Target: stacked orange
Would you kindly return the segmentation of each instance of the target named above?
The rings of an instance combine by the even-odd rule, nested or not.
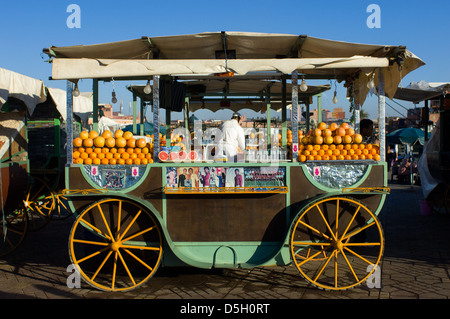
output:
[[[82,131],[73,141],[73,163],[79,164],[94,165],[145,165],[153,162],[152,155],[153,147],[151,143],[147,143],[144,138],[135,138],[132,132],[124,132],[119,129],[113,133],[108,130],[104,131],[101,135],[95,131]]]
[[[305,136],[301,139],[301,144],[299,147],[299,153],[298,160],[301,162],[319,160],[373,160],[380,161],[379,145],[374,144],[368,144],[362,143],[363,138],[352,129],[348,123],[343,123],[339,125],[336,123],[327,124],[321,121],[316,129],[312,130]]]

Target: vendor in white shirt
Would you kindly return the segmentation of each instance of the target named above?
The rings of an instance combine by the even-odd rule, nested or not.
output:
[[[224,121],[220,127],[222,134],[221,139],[219,143],[221,147],[223,154],[227,157],[228,161],[237,162],[238,147],[243,151],[245,150],[245,137],[243,128],[241,127],[239,123],[241,119],[241,115],[237,112],[232,115],[231,120]]]

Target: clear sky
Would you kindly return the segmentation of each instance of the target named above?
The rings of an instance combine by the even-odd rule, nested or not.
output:
[[[416,0],[387,1],[383,0],[304,1],[300,0],[257,1],[229,0],[225,1],[205,0],[138,1],[74,0],[12,1],[0,0],[0,28],[1,32],[0,67],[42,80],[50,87],[65,88],[65,81],[50,81],[51,65],[45,62],[47,56],[42,54],[42,49],[52,46],[61,46],[110,42],[145,37],[224,31],[238,31],[272,33],[305,34],[309,36],[334,40],[372,44],[403,45],[427,63],[404,78],[401,85],[406,86],[410,83],[423,80],[429,82],[450,82],[449,45],[447,35],[450,28],[450,2],[445,0],[420,1]],[[369,4],[377,4],[380,8],[381,28],[369,28],[366,22],[371,12],[366,12]],[[66,11],[70,4],[76,4],[81,8],[80,28],[69,28],[66,22],[71,13]],[[328,93],[323,100],[323,108],[343,107],[348,113],[348,103],[343,89],[338,89],[339,104],[331,104],[332,93]],[[116,82],[115,87],[119,101],[123,101],[125,113],[132,98],[124,86],[135,83]],[[100,103],[109,103],[112,89],[111,83],[100,84]],[[363,107],[373,119],[377,113],[377,102],[375,97],[369,97]],[[387,101],[396,111],[387,105],[386,109],[387,115],[406,114],[404,109],[391,101]],[[84,80],[81,84],[81,91],[92,91],[92,81]],[[403,107],[414,108],[414,104],[398,101]],[[205,117],[215,117],[212,112]],[[113,108],[118,111],[119,102]],[[326,81],[318,84],[330,84]]]

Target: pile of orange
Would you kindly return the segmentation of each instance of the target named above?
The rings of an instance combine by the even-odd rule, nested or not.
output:
[[[339,125],[336,123],[327,124],[321,121],[316,129],[312,130],[300,140],[298,160],[301,162],[319,160],[363,160],[367,159],[379,161],[380,157],[379,146],[375,144],[368,144],[362,143],[363,138],[352,129],[348,123],[343,123]]]
[[[93,130],[89,131],[82,131],[73,141],[73,163],[79,164],[94,165],[145,165],[153,162],[152,156],[153,148],[152,143],[147,143],[144,138],[135,138],[132,132],[124,132],[119,129],[113,133],[108,130],[104,131],[101,135],[97,132]]]

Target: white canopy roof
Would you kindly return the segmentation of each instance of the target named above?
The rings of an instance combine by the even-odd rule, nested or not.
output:
[[[416,104],[425,100],[433,99],[446,93],[450,91],[450,83],[436,82],[429,82],[422,81],[418,82],[414,82],[410,83],[407,87],[403,88],[398,88],[393,98],[412,102]]]
[[[305,75],[314,78],[336,79],[340,81],[354,81],[354,101],[362,106],[368,92],[367,83],[375,69],[381,68],[384,76],[385,93],[389,98],[393,97],[402,77],[425,63],[402,46],[370,45],[327,40],[300,35],[238,32],[209,32],[197,34],[156,37],[143,37],[139,39],[99,44],[62,47],[51,46],[43,51],[53,58],[52,79],[75,79],[86,78],[108,79],[133,78],[148,78],[154,75],[199,75],[220,73],[231,71],[240,76],[262,71],[289,74],[296,70]],[[379,79],[375,75],[375,84]]]
[[[6,69],[0,68],[0,108],[8,99],[8,97],[14,97],[24,102],[27,107],[30,115],[32,114],[37,104],[44,102],[47,98],[43,81],[32,78]]]
[[[83,117],[83,113],[88,115],[92,114],[93,105],[92,96],[92,92],[83,92],[77,97],[73,97],[73,112],[78,115]],[[56,107],[59,112],[64,120],[66,120],[67,112],[67,98],[66,91],[61,89],[53,88],[47,88],[52,98],[56,105]]]

